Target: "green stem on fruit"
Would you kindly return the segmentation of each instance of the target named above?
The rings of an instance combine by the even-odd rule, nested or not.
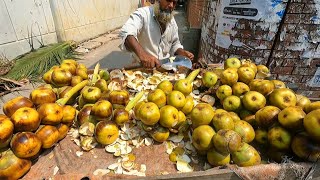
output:
[[[200,69],[195,69],[197,70],[193,70],[187,77],[188,78],[186,78],[189,83],[192,83],[199,73],[200,73]]]
[[[60,106],[64,106],[69,100],[72,96],[82,89],[87,85],[89,81],[87,80],[85,80],[83,81],[70,89],[71,90],[67,92],[64,96],[64,97],[57,100],[56,103],[60,105]]]
[[[100,65],[101,64],[97,63],[94,69],[94,70],[91,82],[93,85],[97,82],[99,78],[99,73]]]
[[[129,112],[138,102],[143,96],[144,95],[144,91],[139,91],[141,92],[137,93],[133,99],[129,101],[129,102],[125,108],[125,110]]]

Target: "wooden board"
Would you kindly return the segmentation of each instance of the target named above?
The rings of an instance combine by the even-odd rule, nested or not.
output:
[[[111,164],[116,163],[116,158],[111,154],[106,152],[103,147],[97,147],[89,152],[84,152],[82,156],[78,157],[75,152],[82,150],[70,139],[72,138],[68,136],[58,143],[54,148],[44,151],[38,159],[34,163],[30,170],[22,179],[26,180],[45,179],[74,180],[79,180],[86,177],[90,179],[120,179],[124,178],[155,179],[192,179],[196,178],[207,179],[241,179],[237,176],[239,175],[246,179],[253,179],[258,175],[266,174],[265,179],[270,180],[270,177],[278,176],[278,172],[283,171],[283,166],[279,164],[266,164],[252,167],[240,168],[230,164],[229,168],[234,170],[234,172],[225,168],[213,168],[206,171],[199,171],[200,168],[195,167],[195,172],[189,173],[177,173],[175,164],[169,160],[165,145],[164,143],[160,144],[160,143],[133,149],[133,153],[136,157],[135,163],[139,165],[145,164],[147,168],[146,173],[147,177],[142,177],[122,175],[112,175],[96,176],[92,173],[97,169],[106,169]],[[320,177],[320,169],[318,165],[312,174],[313,178]],[[310,163],[302,163],[302,166],[308,170],[312,164]],[[59,167],[59,171],[54,175],[54,171],[55,167]],[[290,174],[290,168],[288,165],[286,174]],[[241,171],[246,173],[242,174],[241,175]],[[295,174],[291,174],[290,178]],[[248,177],[243,177],[244,174]]]

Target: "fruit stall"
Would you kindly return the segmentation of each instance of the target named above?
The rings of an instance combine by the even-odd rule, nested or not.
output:
[[[320,177],[318,161],[320,157],[320,101],[315,101],[296,93],[280,80],[270,78],[269,70],[266,66],[255,64],[245,59],[230,58],[220,65],[207,65],[193,70],[179,69],[175,71],[169,71],[134,69],[117,69],[111,70],[101,69],[99,64],[92,70],[72,59],[64,59],[59,66],[53,66],[42,78],[44,83],[32,91],[29,97],[19,96],[4,103],[3,113],[0,117],[0,179],[107,179],[118,178],[173,179],[191,179],[195,178],[212,179],[289,179],[297,178],[306,179]]]

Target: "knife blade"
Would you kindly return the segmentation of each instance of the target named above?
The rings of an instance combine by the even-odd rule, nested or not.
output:
[[[173,56],[168,58],[162,59],[160,61],[161,67],[167,70],[176,70],[178,66],[183,66],[189,69],[192,69],[192,63],[190,59],[184,56],[176,55],[178,56]]]

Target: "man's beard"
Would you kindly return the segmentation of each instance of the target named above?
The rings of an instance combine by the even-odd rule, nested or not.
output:
[[[160,5],[158,1],[157,0],[154,4],[154,13],[158,21],[162,24],[166,25],[171,21],[174,16],[174,11],[165,10],[161,10],[160,7]]]

